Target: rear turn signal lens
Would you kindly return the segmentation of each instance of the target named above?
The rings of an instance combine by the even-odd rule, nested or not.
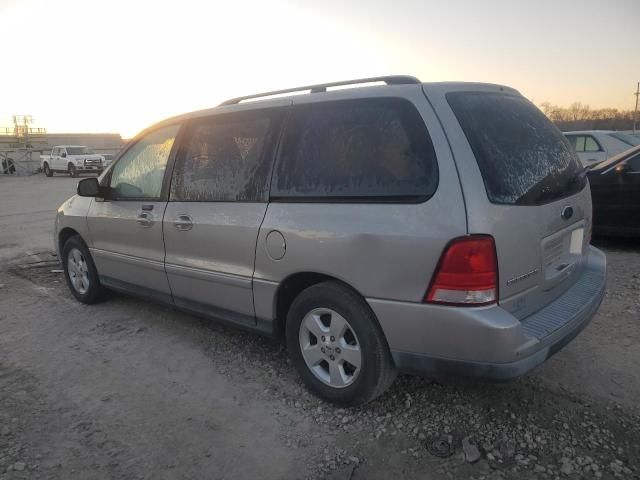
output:
[[[498,297],[498,271],[495,244],[493,237],[486,235],[472,235],[453,240],[447,247],[440,260],[431,284],[425,297],[425,301],[431,303],[468,306],[488,305],[496,302]]]

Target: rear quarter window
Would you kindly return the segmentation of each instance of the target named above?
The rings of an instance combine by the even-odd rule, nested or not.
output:
[[[447,95],[447,99],[471,147],[481,172],[488,197],[491,202],[499,204],[532,205],[548,203],[581,191],[586,186],[586,176],[579,160],[566,138],[532,103],[520,96],[481,92],[452,92]]]
[[[273,200],[369,202],[417,202],[426,200],[435,192],[438,180],[437,164],[433,145],[425,124],[415,107],[409,101],[395,98],[349,100],[301,105],[294,107],[287,121],[271,194]]]

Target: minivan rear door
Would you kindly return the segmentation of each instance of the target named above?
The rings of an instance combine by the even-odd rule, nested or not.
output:
[[[464,84],[426,84],[424,90],[439,116],[449,137],[465,198],[469,233],[490,234],[495,238],[499,271],[499,304],[520,319],[536,311],[559,296],[577,280],[587,252],[591,226],[591,200],[585,173],[575,153],[561,132],[530,102],[513,89],[492,85]]]

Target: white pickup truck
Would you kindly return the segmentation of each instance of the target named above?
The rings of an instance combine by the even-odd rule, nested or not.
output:
[[[75,145],[61,145],[53,148],[50,155],[41,155],[41,168],[47,177],[51,177],[56,172],[69,174],[72,177],[78,177],[79,173],[88,172],[101,173],[107,164],[103,156],[95,153],[89,148],[85,146]]]

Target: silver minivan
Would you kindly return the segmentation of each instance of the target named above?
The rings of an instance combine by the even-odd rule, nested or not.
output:
[[[189,311],[283,339],[304,383],[317,395],[332,402],[353,405],[370,401],[389,387],[398,371],[434,376],[451,375],[497,379],[518,377],[546,360],[579,333],[595,313],[604,295],[606,271],[604,254],[589,245],[592,223],[590,190],[582,166],[565,138],[535,106],[510,87],[469,83],[423,83],[412,77],[394,76],[303,87],[233,99],[215,108],[172,118],[143,131],[128,144],[99,179],[87,178],[78,183],[78,194],[60,206],[56,220],[55,241],[72,294],[83,303],[96,303],[105,287],[161,301]]]

